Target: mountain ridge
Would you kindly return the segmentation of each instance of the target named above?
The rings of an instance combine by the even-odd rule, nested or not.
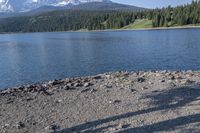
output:
[[[83,3],[75,4],[68,4],[64,6],[57,6],[47,5],[39,7],[35,9],[35,8],[31,10],[23,12],[0,12],[0,18],[16,17],[23,16],[28,16],[37,15],[42,13],[54,11],[59,10],[69,10],[67,9],[80,10],[97,11],[113,10],[130,11],[139,12],[137,11],[147,10],[144,8],[138,7],[130,5],[122,4],[113,2],[109,0],[81,0],[82,2]]]
[[[45,6],[62,7],[72,5],[78,5],[83,3],[100,2],[112,2],[109,0],[0,0],[0,12],[3,13],[13,13],[22,12],[26,12]]]

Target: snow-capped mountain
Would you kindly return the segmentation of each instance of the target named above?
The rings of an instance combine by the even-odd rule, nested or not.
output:
[[[0,12],[24,12],[28,11],[44,6],[53,6],[60,7],[70,5],[78,5],[82,3],[97,2],[110,2],[110,0],[0,0]]]

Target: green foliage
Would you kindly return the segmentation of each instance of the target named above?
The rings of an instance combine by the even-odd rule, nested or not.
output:
[[[137,15],[131,12],[115,11],[96,11],[74,10],[67,10],[65,11],[56,11],[39,15],[37,16],[25,17],[21,17],[4,19],[0,21],[0,31],[5,32],[32,32],[53,31],[68,31],[83,30],[81,29],[88,30],[96,30],[113,29],[117,29],[134,22],[136,16]]]
[[[180,25],[196,24],[200,23],[200,1],[194,1],[190,4],[184,5],[183,6],[179,6],[175,8],[171,8],[170,5],[168,8],[158,9],[156,9],[149,12],[154,15],[150,16],[152,17],[147,16],[148,18],[153,20],[153,26],[156,27],[167,27],[176,25]]]
[[[136,19],[135,22],[128,25],[122,28],[123,29],[135,29],[148,28],[152,28],[153,27],[152,22],[152,20],[144,19]]]
[[[179,6],[174,8],[170,7],[160,9],[148,10],[138,12],[130,11],[114,11],[106,10],[102,11],[80,10],[69,10],[55,11],[34,16],[24,17],[9,18],[0,20],[0,32],[32,32],[55,31],[68,31],[85,30],[83,31],[92,30],[117,29],[124,28],[122,27],[129,28],[140,28],[163,27],[167,27],[181,25],[194,25],[200,23],[200,1],[194,1],[190,4]]]

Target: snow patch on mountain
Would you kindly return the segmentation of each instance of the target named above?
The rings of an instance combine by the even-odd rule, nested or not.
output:
[[[110,2],[110,0],[0,0],[0,12],[24,12],[28,11],[44,6],[62,6],[73,5],[77,5],[82,3],[95,2]]]

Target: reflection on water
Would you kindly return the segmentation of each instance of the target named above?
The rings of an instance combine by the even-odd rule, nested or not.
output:
[[[66,32],[44,33],[20,34],[6,34],[0,35],[0,88],[12,87],[14,86],[38,82],[58,78],[62,78],[87,75],[92,75],[105,72],[112,71],[126,70],[130,71],[145,70],[160,70],[164,69],[173,70],[182,70],[191,69],[195,70],[200,69],[200,39],[199,37],[200,29],[179,29],[175,30],[158,30],[136,31],[97,32]]]

